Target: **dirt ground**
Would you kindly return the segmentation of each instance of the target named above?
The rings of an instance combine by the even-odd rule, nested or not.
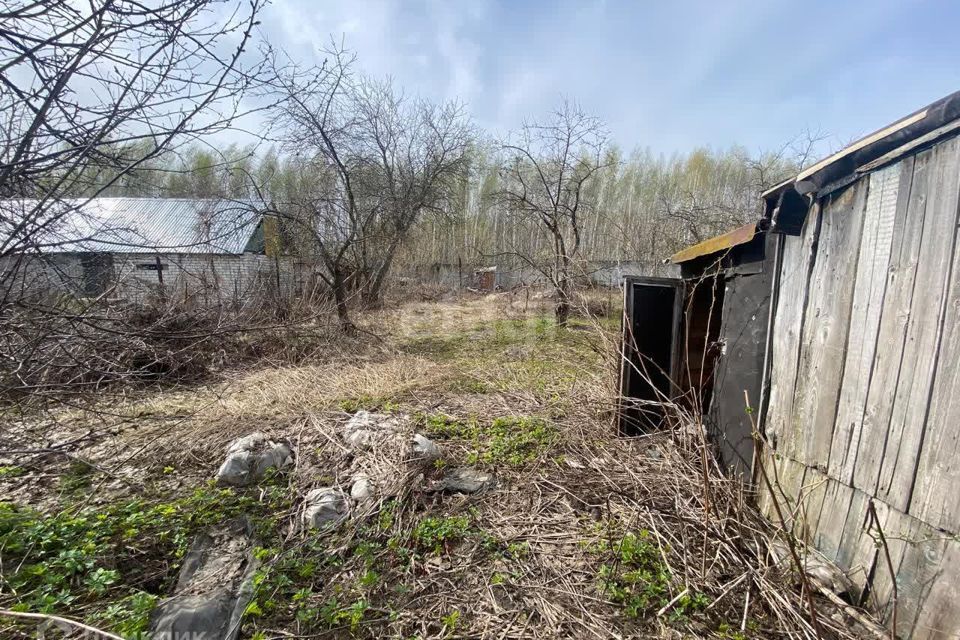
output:
[[[6,425],[3,444],[43,441],[43,451],[28,449],[0,462],[0,608],[60,614],[130,638],[142,632],[155,602],[170,593],[190,539],[206,527],[241,513],[254,519],[257,533],[255,595],[244,617],[241,638],[387,637],[420,638],[714,637],[721,638],[812,637],[851,637],[854,627],[826,605],[812,617],[799,594],[797,579],[769,560],[761,542],[772,534],[735,486],[708,468],[700,451],[669,433],[620,439],[613,428],[618,313],[614,291],[597,294],[603,316],[577,317],[566,330],[554,326],[548,298],[527,292],[414,303],[361,317],[366,339],[331,345],[322,355],[296,366],[257,365],[190,388],[132,391],[111,395],[90,409],[63,410],[41,420],[32,415]],[[311,488],[347,484],[341,428],[359,409],[394,415],[439,444],[442,454],[433,467],[335,530],[321,533],[296,527],[304,496]],[[211,484],[230,441],[256,431],[292,443],[296,465],[251,489],[222,489]],[[473,496],[426,491],[432,479],[459,465],[494,473],[498,487]],[[1,637],[32,637],[31,627],[0,618]]]

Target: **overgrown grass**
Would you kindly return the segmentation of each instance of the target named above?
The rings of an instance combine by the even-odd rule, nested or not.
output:
[[[458,439],[467,441],[470,449],[466,459],[467,463],[494,466],[521,466],[534,461],[549,451],[558,439],[557,429],[540,417],[498,417],[487,423],[474,418],[458,420],[442,414],[431,414],[418,417],[428,436],[439,440]]]
[[[5,466],[0,466],[0,479],[9,479],[19,477],[25,475],[27,471],[25,468],[17,465],[7,465]]]
[[[383,637],[386,629],[403,630],[396,638],[426,630],[432,638],[473,633],[475,613],[462,601],[435,608],[427,620],[412,620],[435,595],[437,567],[447,581],[467,580],[480,571],[479,584],[517,586],[540,551],[523,539],[504,540],[491,524],[488,500],[505,499],[501,495],[473,498],[468,509],[459,498],[415,492],[383,504],[373,516],[353,518],[337,531],[290,533],[293,505],[304,493],[273,480],[248,490],[220,489],[208,483],[181,495],[154,494],[97,507],[81,507],[98,481],[96,468],[80,462],[68,468],[60,480],[60,502],[70,513],[46,514],[6,502],[0,512],[1,606],[63,614],[132,638],[142,633],[156,601],[171,594],[184,553],[195,534],[243,513],[256,525],[258,569],[254,576],[254,595],[244,615],[243,636],[258,639],[276,634]],[[575,397],[570,388],[596,371],[601,359],[585,331],[558,328],[550,316],[495,318],[445,330],[426,322],[423,330],[435,333],[390,343],[381,356],[329,366],[267,367],[252,372],[215,403],[217,415],[251,417],[314,414],[321,422],[338,411],[416,412],[420,430],[467,463],[521,474],[554,453],[561,440],[560,417]],[[449,404],[452,411],[474,417],[455,418],[436,412]],[[593,586],[593,566],[582,572],[589,590]],[[325,443],[315,441],[298,452],[319,451]],[[311,476],[309,482],[333,483],[336,478]],[[182,467],[171,459],[163,477]],[[158,399],[158,413],[168,412],[167,399]],[[1,478],[20,476],[19,467],[12,467]],[[210,430],[191,433],[194,438],[214,437]]]
[[[621,606],[628,617],[641,618],[652,614],[671,602],[673,576],[663,559],[663,555],[649,531],[643,530],[635,533],[629,532],[618,538],[605,539],[594,548],[605,559],[598,572],[602,592],[614,602]],[[698,593],[686,593],[672,603],[668,617],[674,621],[678,621],[706,608],[711,602],[706,595]]]
[[[470,528],[470,521],[468,517],[464,516],[434,517],[430,516],[422,519],[412,531],[412,539],[417,548],[439,554],[449,550],[450,546],[458,542],[468,535]]]
[[[88,610],[90,623],[105,625],[128,638],[144,632],[149,613],[160,595],[168,593],[193,536],[208,527],[244,514],[251,518],[259,538],[272,539],[279,535],[278,521],[291,505],[290,497],[281,485],[269,485],[260,490],[241,492],[207,484],[182,497],[153,500],[135,499],[97,507],[79,507],[48,515],[8,502],[0,502],[0,557],[4,570],[0,576],[0,603],[16,611],[63,613]]]
[[[323,540],[309,538],[299,544],[286,544],[279,548],[258,550],[263,565],[254,576],[255,593],[245,615],[246,629],[255,636],[259,630],[282,628],[294,623],[303,631],[353,635],[363,626],[378,620],[393,620],[411,597],[420,568],[432,558],[457,556],[458,545],[470,545],[483,553],[507,555],[509,547],[475,525],[473,513],[424,515],[410,520],[416,504],[394,500],[386,502],[376,516],[355,523],[352,531],[333,532]],[[455,626],[438,620],[439,626]],[[446,621],[455,624],[457,615]]]
[[[355,413],[360,410],[364,410],[372,412],[379,412],[390,413],[398,411],[401,405],[392,398],[384,397],[377,397],[369,395],[361,395],[356,397],[339,400],[337,404],[340,410],[349,413]]]

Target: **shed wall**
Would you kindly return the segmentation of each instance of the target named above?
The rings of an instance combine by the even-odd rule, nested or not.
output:
[[[960,452],[960,262],[957,258],[958,204],[960,200],[960,140],[952,138],[861,178],[846,189],[823,198],[810,209],[800,236],[784,238],[780,293],[774,323],[770,402],[764,425],[770,448],[764,458],[783,490],[780,500],[789,502],[795,530],[846,571],[863,591],[864,600],[891,620],[897,584],[898,633],[909,638],[945,638],[960,635],[960,465],[955,464]],[[886,539],[896,577],[890,576],[883,549],[877,546],[878,526],[867,514],[872,500]],[[772,516],[771,495],[762,495],[761,502]]]
[[[746,404],[749,399],[751,407],[758,407],[761,399],[771,289],[774,266],[772,246],[777,238],[761,233],[753,243],[764,249],[754,262],[738,264],[725,271],[721,331],[722,351],[718,359],[714,376],[713,397],[709,407],[707,425],[716,444],[722,465],[748,477],[752,466],[754,453],[753,428],[754,415],[748,414]]]

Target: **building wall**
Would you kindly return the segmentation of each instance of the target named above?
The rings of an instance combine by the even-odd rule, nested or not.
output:
[[[960,262],[956,240],[960,199],[960,140],[952,138],[865,176],[843,190],[825,197],[811,207],[800,237],[784,236],[780,289],[774,323],[770,403],[763,428],[772,450],[765,451],[765,465],[780,488],[774,494],[785,504],[795,530],[848,573],[867,599],[889,621],[892,617],[896,590],[898,633],[904,637],[945,638],[960,635],[960,455]],[[894,576],[890,573],[884,549],[877,543],[881,529],[886,539]],[[771,495],[764,490],[761,502],[775,520]]]
[[[219,254],[105,254],[112,266],[107,288],[92,286],[88,254],[64,254],[24,257],[9,256],[0,262],[0,289],[13,295],[60,293],[90,297],[105,293],[109,299],[142,304],[158,298],[161,294],[168,299],[188,304],[207,305],[227,304],[240,307],[254,301],[302,293],[309,283],[310,269],[287,258],[278,259],[256,254],[229,255]],[[157,269],[157,257],[162,269]]]
[[[626,276],[670,277],[679,277],[679,266],[671,263],[652,263],[644,261],[593,261],[588,264],[586,275],[591,283],[595,285],[613,287],[619,287]]]
[[[706,414],[706,424],[722,465],[733,473],[748,477],[752,468],[754,451],[753,424],[754,416],[747,413],[747,401],[753,407],[760,407],[764,371],[765,351],[773,273],[775,269],[774,248],[779,236],[759,232],[750,242],[727,251],[721,260],[719,274],[723,285],[722,301],[711,300],[710,312],[720,312],[719,348],[708,349],[708,354],[719,351],[712,378],[712,394]],[[718,260],[718,253],[685,263],[683,277],[688,280],[688,291],[702,278],[716,271]]]

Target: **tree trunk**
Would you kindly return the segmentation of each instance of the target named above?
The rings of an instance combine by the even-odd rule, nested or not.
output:
[[[382,288],[390,269],[396,251],[399,246],[399,239],[395,239],[390,245],[382,261],[376,271],[373,278],[369,282],[364,299],[365,306],[372,308],[378,308],[382,302]]]
[[[555,310],[555,319],[558,326],[562,327],[566,327],[570,315],[571,305],[568,279],[564,273],[558,281],[556,289],[557,300]]]
[[[356,328],[350,317],[347,304],[348,294],[345,280],[342,273],[338,270],[333,275],[333,293],[338,319],[341,329],[344,333],[352,335],[356,332]]]
[[[557,302],[556,300],[555,315],[556,322],[559,327],[566,327],[571,312],[571,284],[570,273],[571,269],[570,260],[566,253],[566,248],[561,234],[554,231],[555,256],[554,264]]]

